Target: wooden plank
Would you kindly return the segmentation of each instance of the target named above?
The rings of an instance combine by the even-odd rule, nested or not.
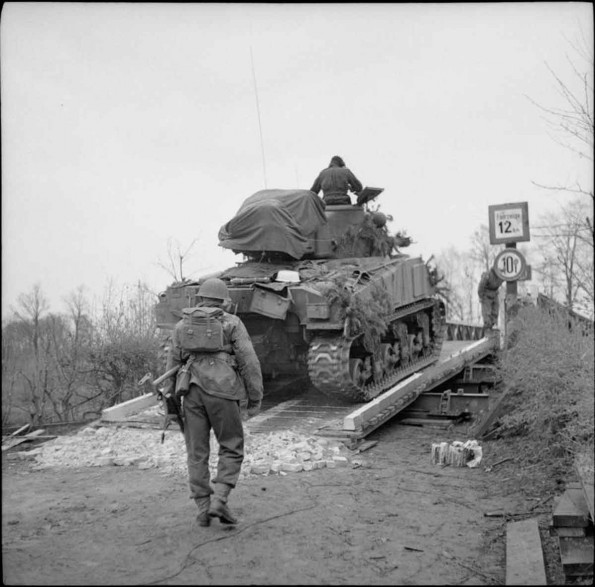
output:
[[[516,522],[508,522],[507,527],[506,550],[506,585],[547,585],[542,548],[537,519],[533,518]]]
[[[591,521],[593,523],[595,519],[594,515],[595,499],[593,471],[589,467],[576,463],[574,467],[584,494],[585,499]]]
[[[357,446],[357,452],[363,452],[370,449],[374,447],[378,442],[377,440],[369,440],[363,442]]]
[[[556,527],[576,527],[583,528],[589,526],[588,509],[581,486],[570,484],[560,499],[553,513],[553,525]]]
[[[589,511],[588,502],[582,484],[579,480],[578,482],[572,482],[567,484],[566,490],[568,493],[570,498],[574,505],[581,514],[588,517],[590,513]]]
[[[593,536],[588,536],[579,538],[565,537],[559,537],[560,553],[562,566],[566,576],[572,576],[593,575],[594,545]]]
[[[485,337],[470,344],[467,340],[464,347],[449,355],[444,358],[424,371],[427,378],[427,389],[431,389],[453,377],[458,373],[463,371],[465,367],[473,364],[491,354],[497,349],[496,339]]]
[[[383,394],[357,409],[345,417],[343,421],[343,429],[353,431],[361,427],[365,420],[370,420],[377,415],[387,407],[392,405],[419,383],[419,379],[422,377],[422,373],[416,373],[405,379]]]
[[[550,526],[550,534],[554,536],[565,537],[579,537],[586,536],[586,528],[582,527],[576,527],[558,526],[560,527]]]
[[[589,512],[590,519],[592,524],[594,521],[594,509],[595,497],[594,486],[593,482],[583,482],[583,490],[586,502]]]
[[[46,430],[40,429],[23,436],[16,437],[2,445],[2,451],[10,450],[9,449],[22,443],[30,441],[43,434]]]
[[[152,393],[148,393],[143,395],[121,403],[109,408],[103,409],[101,420],[106,421],[123,421],[129,416],[137,413],[147,408],[155,406],[158,402],[156,395]]]
[[[9,438],[23,434],[23,433],[31,427],[31,424],[28,423],[18,429],[9,435],[8,436],[7,438]]]
[[[405,418],[401,420],[400,419],[399,424],[406,425],[420,426],[436,428],[445,429],[451,426],[453,422],[450,420],[443,420],[427,418]]]
[[[485,420],[473,431],[473,435],[477,438],[481,438],[487,433],[489,428],[490,428],[500,415],[504,400],[512,389],[508,386],[501,394],[490,411],[487,415]]]

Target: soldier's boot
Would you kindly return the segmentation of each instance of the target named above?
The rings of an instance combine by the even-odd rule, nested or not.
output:
[[[220,522],[224,524],[237,524],[237,520],[231,513],[227,505],[228,496],[232,488],[231,486],[223,483],[213,483],[213,488],[214,492],[211,498],[211,503],[207,514],[211,517],[215,517],[219,518]]]
[[[210,509],[211,500],[210,496],[206,496],[208,497],[195,498],[195,502],[198,508],[199,512],[197,518],[198,525],[202,527],[208,527],[210,524],[209,507]]]

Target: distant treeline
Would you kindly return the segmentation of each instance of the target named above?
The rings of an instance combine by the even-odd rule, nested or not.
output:
[[[36,285],[30,293],[20,296],[18,305],[10,319],[2,321],[2,426],[29,423],[33,425],[84,420],[98,417],[103,409],[145,393],[137,384],[146,372],[150,372],[157,376],[163,369],[162,349],[153,313],[155,296],[140,284],[128,296],[110,294],[95,316],[91,316],[89,303],[81,288],[67,299],[68,312],[64,313],[50,312],[40,286]]]

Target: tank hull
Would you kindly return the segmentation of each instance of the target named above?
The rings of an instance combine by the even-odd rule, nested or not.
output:
[[[285,375],[307,375],[313,385],[323,394],[355,402],[368,401],[421,366],[437,360],[440,352],[444,322],[444,306],[436,297],[425,264],[421,259],[400,254],[392,258],[380,256],[272,262],[247,261],[216,274],[227,284],[231,301],[231,310],[241,318],[250,335],[265,377],[274,378]],[[162,294],[156,308],[158,327],[166,330],[171,329],[179,319],[182,308],[196,305],[199,282],[171,286]]]

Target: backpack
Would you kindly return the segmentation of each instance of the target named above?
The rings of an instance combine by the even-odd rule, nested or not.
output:
[[[182,349],[190,353],[203,352],[212,352],[227,351],[229,347],[225,342],[223,327],[223,320],[224,313],[221,308],[211,307],[194,307],[182,309],[182,320],[176,327],[179,337],[179,342]]]

